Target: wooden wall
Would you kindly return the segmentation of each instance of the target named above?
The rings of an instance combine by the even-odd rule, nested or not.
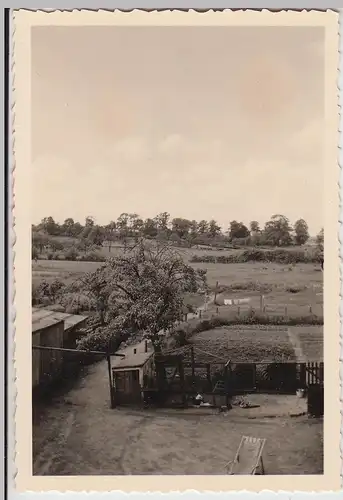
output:
[[[38,386],[44,386],[56,380],[60,376],[63,365],[63,352],[55,351],[32,349],[32,387],[35,388]],[[64,327],[64,322],[60,322],[33,333],[32,338],[32,346],[36,345],[52,347],[63,347]]]

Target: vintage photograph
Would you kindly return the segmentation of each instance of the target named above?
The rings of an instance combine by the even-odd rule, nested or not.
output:
[[[324,475],[324,436],[326,393],[324,353],[324,275],[328,264],[323,253],[328,227],[326,176],[339,167],[327,162],[326,35],[325,26],[309,24],[250,25],[78,24],[64,23],[31,26],[30,91],[30,212],[32,288],[31,293],[32,476],[218,475],[311,476]],[[330,335],[338,341],[339,331],[330,330]]]

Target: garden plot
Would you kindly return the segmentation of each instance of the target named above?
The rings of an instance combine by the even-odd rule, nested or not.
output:
[[[300,327],[293,327],[289,328],[290,337],[294,338],[293,339],[293,344],[298,346],[298,356],[302,361],[311,362],[319,362],[323,361],[324,349],[323,326],[302,326]]]
[[[197,362],[204,362],[208,363],[218,361],[246,362],[269,362],[296,361],[294,349],[288,335],[288,329],[283,327],[259,325],[235,325],[209,330],[193,335],[191,342],[197,350]]]

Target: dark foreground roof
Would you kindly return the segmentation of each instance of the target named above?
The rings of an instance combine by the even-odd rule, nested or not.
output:
[[[66,331],[83,322],[88,318],[85,316],[71,314],[58,312],[53,311],[42,308],[32,308],[32,332],[33,332],[52,326],[61,322],[62,320],[64,323],[64,328]]]

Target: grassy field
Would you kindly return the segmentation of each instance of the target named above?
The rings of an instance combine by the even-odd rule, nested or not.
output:
[[[276,264],[250,263],[238,264],[210,264],[199,263],[191,265],[197,268],[207,269],[209,287],[214,290],[218,281],[220,291],[224,292],[225,298],[240,299],[249,298],[250,302],[239,306],[239,310],[243,311],[252,308],[259,311],[260,305],[260,295],[264,294],[264,307],[267,314],[274,315],[305,316],[309,314],[315,314],[320,317],[323,313],[323,275],[319,266],[312,264],[298,264],[291,266]],[[82,276],[83,273],[96,270],[102,263],[93,262],[41,260],[32,264],[32,276],[33,284],[36,285],[43,281],[51,281],[58,279],[66,283],[70,283]],[[227,306],[219,308],[221,315],[237,313],[238,306]],[[212,308],[210,313],[216,313],[216,308]]]
[[[200,414],[199,410],[159,410],[109,410],[107,378],[107,362],[100,362],[88,368],[89,372],[67,396],[56,401],[54,405],[44,409],[33,428],[33,474],[38,475],[97,475],[146,474],[225,474],[225,464],[233,459],[242,435],[251,435],[267,439],[263,458],[267,474],[323,474],[323,420],[304,417],[289,418],[283,413],[291,411],[296,397],[263,395],[263,400],[259,401],[261,407],[255,410],[235,409],[227,414]],[[268,418],[268,413],[279,414],[278,418]],[[260,416],[263,410],[265,417]]]

